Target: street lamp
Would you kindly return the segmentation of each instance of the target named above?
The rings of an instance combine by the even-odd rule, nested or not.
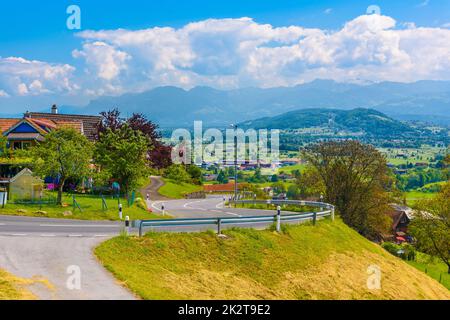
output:
[[[237,149],[237,141],[238,143],[237,132],[238,126],[234,124],[232,124],[231,127],[235,130],[234,139],[234,165],[235,181],[234,192],[234,196],[235,202],[237,199],[238,187],[237,176],[238,178],[237,171],[237,164],[238,160]]]

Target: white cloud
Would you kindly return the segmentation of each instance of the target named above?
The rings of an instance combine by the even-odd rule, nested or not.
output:
[[[0,89],[0,98],[3,98],[1,97],[5,98],[9,97],[9,94],[5,91]]]
[[[141,91],[158,85],[175,85],[185,87],[200,85],[210,85],[218,87],[261,86],[293,85],[321,78],[333,79],[339,81],[352,81],[356,79],[370,81],[398,81],[405,82],[427,79],[450,79],[449,67],[450,47],[450,30],[438,28],[417,28],[414,23],[401,24],[398,28],[396,21],[391,17],[379,15],[363,15],[348,22],[339,30],[334,31],[306,28],[300,26],[274,27],[268,24],[259,24],[250,18],[230,19],[211,19],[187,24],[181,28],[153,28],[133,31],[129,30],[84,31],[77,35],[84,40],[83,49],[75,52],[75,56],[85,58],[90,70],[96,70],[96,76],[108,81],[110,88],[102,87],[103,92]],[[98,52],[98,42],[109,52]],[[112,60],[104,57],[118,57]]]
[[[418,7],[425,7],[429,5],[430,1],[431,0],[425,0],[423,1],[416,6]]]
[[[75,69],[71,66],[66,64],[52,64],[40,61],[32,61],[19,57],[0,58],[0,85],[8,90],[11,94],[22,95],[35,95],[52,92],[58,93],[71,91],[75,89],[76,85],[71,83],[70,79]]]
[[[324,10],[324,13],[327,14],[331,14],[333,10],[332,8],[328,8]]]
[[[126,69],[126,61],[130,59],[130,56],[125,52],[116,49],[112,46],[100,41],[98,41],[91,43],[84,43],[82,51],[74,50],[72,55],[76,58],[83,57],[86,61],[87,65],[94,68],[96,76],[101,79],[111,81],[118,77],[121,72]]]
[[[81,47],[72,51],[72,55],[85,67],[74,77],[74,68],[68,65],[25,60],[21,58],[0,58],[0,86],[10,95],[35,95],[48,92],[78,92],[85,96],[116,95],[128,92],[140,92],[157,86],[172,85],[188,88],[198,85],[208,85],[221,88],[257,86],[261,87],[290,86],[320,78],[346,82],[360,81],[364,82],[389,81],[409,82],[428,79],[441,80],[450,80],[450,30],[445,28],[430,28],[418,27],[412,22],[398,23],[391,17],[375,14],[360,16],[346,23],[339,30],[323,30],[298,26],[276,27],[269,24],[260,24],[250,18],[230,19],[211,19],[187,24],[181,28],[159,27],[140,30],[116,30],[84,31],[76,35],[82,40]]]

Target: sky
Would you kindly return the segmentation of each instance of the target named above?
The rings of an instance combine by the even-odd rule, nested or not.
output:
[[[113,96],[144,91],[159,86],[172,85],[187,89],[203,85],[224,89],[253,86],[258,87],[291,86],[319,79],[330,79],[341,82],[366,83],[385,81],[410,82],[421,80],[450,80],[450,0],[398,0],[394,1],[336,0],[295,0],[159,1],[128,0],[124,1],[70,1],[60,0],[38,1],[14,1],[4,0],[0,5],[0,114],[7,114],[22,110],[36,110],[53,103],[68,105],[83,105],[100,96]],[[65,11],[73,4],[80,8],[81,29],[70,30],[66,21],[72,16]]]

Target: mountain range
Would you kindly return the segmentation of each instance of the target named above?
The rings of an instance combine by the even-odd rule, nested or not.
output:
[[[141,93],[127,94],[116,97],[101,97],[91,101],[85,107],[62,107],[61,112],[81,112],[90,114],[118,107],[125,116],[135,112],[142,112],[162,127],[181,127],[192,126],[194,120],[202,120],[207,127],[221,127],[234,123],[265,117],[271,117],[295,110],[311,108],[326,108],[348,110],[359,108],[370,108],[384,113],[393,118],[403,120],[416,120],[429,121],[445,125],[450,125],[450,81],[421,81],[413,83],[404,83],[386,82],[367,84],[338,83],[331,80],[316,80],[312,82],[292,87],[260,88],[246,88],[231,90],[220,90],[209,87],[196,87],[190,90],[186,90],[175,87],[160,87]]]

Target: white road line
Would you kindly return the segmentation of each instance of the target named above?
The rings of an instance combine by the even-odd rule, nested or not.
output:
[[[108,235],[94,235],[94,237],[108,237]]]
[[[219,209],[224,207],[224,202],[221,202],[215,206],[217,207],[215,208]]]
[[[27,234],[21,234],[15,233],[17,234],[11,234],[11,236],[17,236],[18,237],[27,236]]]
[[[56,237],[56,235],[52,234],[42,234],[39,236],[44,237]]]
[[[158,202],[153,202],[151,205],[152,208],[160,212],[161,212],[163,211],[159,208],[154,205],[156,205],[160,203],[162,203],[162,201],[156,201]]]
[[[66,225],[48,224],[41,224],[38,226],[43,227],[58,227],[77,228],[98,228],[96,227],[103,228],[116,228],[120,226],[118,225]]]
[[[69,234],[68,237],[83,237],[83,235],[79,234]]]
[[[224,213],[232,215],[239,217],[241,217],[243,216],[235,213],[229,212],[224,212]]]
[[[5,226],[5,224],[4,223],[0,223],[0,226]]]

